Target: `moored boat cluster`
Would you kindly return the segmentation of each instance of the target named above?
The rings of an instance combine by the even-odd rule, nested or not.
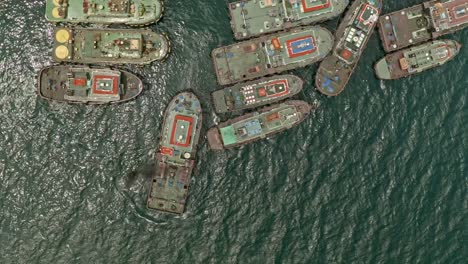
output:
[[[134,64],[144,65],[165,59],[170,52],[171,47],[169,40],[165,34],[156,33],[148,29],[124,28],[117,29],[103,28],[102,25],[120,25],[143,26],[156,22],[161,18],[164,6],[160,0],[85,0],[81,1],[69,0],[46,0],[46,19],[51,22],[61,24],[56,26],[53,34],[54,40],[52,56],[55,62],[68,64],[57,66],[53,66],[42,69],[39,75],[38,86],[38,93],[40,97],[49,100],[72,103],[99,104],[118,103],[130,100],[139,95],[143,88],[142,82],[136,75],[124,70],[110,68],[111,65]],[[101,26],[101,28],[79,27],[85,23]]]
[[[468,26],[468,0],[431,0],[421,4],[383,15],[379,18],[378,25],[383,47],[386,52],[392,52],[377,62],[375,66],[375,71],[378,78],[386,80],[403,78],[444,64],[454,58],[460,52],[461,44],[456,41],[447,39],[440,40],[436,38],[440,36],[455,32]]]
[[[307,118],[316,106],[301,100],[290,99],[303,89],[304,81],[297,76],[284,72],[320,62],[315,78],[315,88],[326,96],[335,96],[343,92],[357,65],[370,37],[378,25],[385,52],[392,52],[377,62],[375,66],[376,76],[381,79],[399,79],[444,64],[458,54],[462,45],[452,40],[437,40],[439,36],[454,32],[468,26],[468,0],[431,0],[425,3],[381,16],[383,0],[355,0],[348,6],[349,0],[319,0],[315,1],[297,0],[240,0],[228,4],[234,38],[243,41],[214,49],[211,54],[218,83],[225,87],[210,94],[216,114],[223,118],[225,114],[236,115],[233,119],[225,120],[208,130],[206,138],[212,150],[221,150],[237,147],[269,137],[299,124]],[[39,75],[38,92],[40,97],[55,101],[74,103],[99,104],[117,103],[131,100],[140,94],[143,88],[142,81],[132,73],[99,65],[128,64],[147,64],[165,59],[171,51],[171,45],[165,34],[159,34],[147,29],[118,29],[59,26],[54,31],[53,59],[61,63],[78,63],[82,65],[63,64],[42,69]],[[147,202],[147,208],[177,214],[184,212],[203,121],[201,103],[193,92],[183,92],[176,95],[166,108],[156,159],[155,172],[151,181]],[[160,0],[46,0],[46,17],[49,21],[72,24],[87,23],[101,24],[142,25],[158,22],[165,7]],[[334,34],[325,28],[315,24],[338,16],[347,10]]]

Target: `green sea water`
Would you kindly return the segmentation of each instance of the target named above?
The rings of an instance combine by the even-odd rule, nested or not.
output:
[[[155,31],[167,32],[173,43],[173,52],[166,62],[144,67],[123,66],[144,79],[145,91],[135,100],[121,105],[96,107],[49,103],[36,97],[36,75],[42,67],[51,65],[52,27],[44,18],[44,1],[0,0],[0,263],[338,263],[465,263],[468,258],[467,240],[468,198],[467,192],[468,112],[467,106],[468,70],[468,29],[446,37],[466,43],[460,54],[445,66],[399,81],[379,81],[374,76],[373,65],[384,53],[377,35],[373,36],[346,90],[337,98],[328,98],[315,91],[313,83],[317,65],[294,71],[306,81],[304,90],[297,98],[321,105],[308,120],[297,127],[269,139],[225,152],[210,152],[206,140],[202,136],[186,212],[182,217],[149,212],[145,207],[148,183],[166,104],[180,91],[192,89],[202,101],[205,121],[202,133],[219,121],[210,104],[210,92],[219,89],[210,56],[212,48],[234,42],[229,23],[226,0],[177,1],[167,1],[163,21],[150,27]],[[384,13],[423,2],[419,0],[385,0]],[[324,24],[332,30],[337,26],[337,19]]]

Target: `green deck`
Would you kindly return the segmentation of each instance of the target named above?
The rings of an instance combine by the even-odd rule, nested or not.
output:
[[[160,0],[46,0],[46,19],[52,22],[85,23],[110,24],[146,25],[157,22],[161,17],[164,8]]]
[[[303,1],[299,0],[295,1],[265,0],[266,1],[248,0],[243,0],[234,2],[229,4],[229,8],[231,19],[231,24],[236,39],[245,39],[285,29],[304,25],[308,25],[334,18],[344,11],[349,2],[348,0],[331,0]]]
[[[237,144],[260,138],[266,138],[268,135],[283,129],[289,128],[299,121],[302,114],[298,110],[294,105],[282,104],[278,107],[266,112],[259,114],[254,114],[252,117],[241,120],[225,127],[220,128],[222,138],[224,146],[229,147],[230,145]]]
[[[225,145],[229,145],[237,143],[237,137],[233,126],[229,125],[229,126],[221,128],[220,130],[223,141]]]
[[[170,48],[167,38],[150,30],[130,29],[97,29],[75,28],[56,28],[55,33],[54,51],[53,54],[55,60],[60,62],[95,63],[114,63],[121,64],[126,63],[147,64],[157,60],[162,60],[168,55]]]

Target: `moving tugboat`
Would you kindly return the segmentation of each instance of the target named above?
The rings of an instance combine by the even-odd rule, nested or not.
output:
[[[164,8],[162,1],[158,0],[71,0],[46,0],[46,19],[51,22],[78,23],[109,24],[122,24],[140,26],[156,23],[162,16]]]
[[[323,59],[332,49],[334,40],[332,34],[327,30],[318,26],[295,28],[288,31],[264,36],[246,41],[219,48],[213,50],[212,55],[219,84],[226,85],[235,83],[302,67],[312,64]]]
[[[347,12],[343,20],[336,31],[335,36],[339,40],[334,48],[333,54],[324,59],[321,63],[318,70],[315,81],[317,90],[326,95],[331,96],[335,96],[341,93],[344,89],[354,71],[356,66],[369,39],[372,34],[382,8],[382,0],[355,0]]]
[[[349,2],[348,0],[317,0],[313,1],[307,0],[267,0],[263,1],[251,0],[241,0],[229,4],[229,9],[231,20],[231,24],[236,39],[245,39],[285,29],[313,24],[334,18],[344,11]]]
[[[444,64],[456,56],[459,52],[461,46],[458,42],[451,40],[437,40],[404,50],[398,51],[387,55],[378,62],[375,66],[375,71],[379,79],[398,79],[430,69]]]
[[[54,38],[53,58],[59,62],[92,63],[133,64],[148,64],[154,61],[161,60],[167,57],[170,51],[170,45],[168,39],[163,35],[157,34],[150,30],[136,29],[96,29],[74,28],[56,28]]]
[[[188,92],[184,92],[175,96],[168,106],[165,112],[164,121],[160,139],[159,150],[156,156],[156,169],[151,184],[147,202],[147,208],[181,215],[184,211],[190,183],[192,171],[195,165],[195,157],[201,129],[202,125],[202,109],[199,100],[193,93]]]
[[[143,88],[142,81],[135,75],[122,70],[116,70],[105,68],[99,68],[83,66],[60,65],[45,68],[40,71],[38,81],[38,95],[44,99],[61,102],[76,103],[99,104],[118,103],[130,100],[134,98],[140,94]]]
[[[277,75],[267,78],[263,78],[253,81],[239,84],[216,91],[212,93],[212,97],[216,113],[223,113],[254,108],[268,104],[274,103],[293,96],[301,91],[304,83],[301,78],[294,75]]]
[[[468,0],[433,0],[411,7],[410,7],[381,16],[379,20],[379,30],[385,52],[390,52],[413,45],[425,42],[443,35],[455,32],[468,26]]]
[[[252,142],[278,133],[301,123],[310,113],[312,106],[303,101],[291,100],[283,103],[263,108],[256,112],[247,114],[230,120],[210,129],[207,134],[208,141],[212,150],[222,150],[228,148],[236,147],[247,144]]]

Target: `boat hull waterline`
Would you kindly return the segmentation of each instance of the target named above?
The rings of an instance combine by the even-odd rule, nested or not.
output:
[[[151,180],[147,201],[147,208],[157,211],[181,215],[185,210],[191,180],[191,176],[195,163],[195,159],[203,120],[200,102],[196,96],[190,92],[182,92],[175,96],[169,104],[165,112],[160,141],[156,156],[155,172]]]
[[[304,101],[296,100],[290,100],[282,103],[263,108],[257,111],[229,120],[209,129],[207,133],[208,142],[212,150],[220,150],[237,147],[257,141],[271,136],[293,127],[304,121],[309,115],[313,107]]]
[[[128,101],[138,96],[143,91],[143,83],[137,76],[127,71],[108,68],[95,67],[72,65],[57,65],[44,68],[40,72],[38,78],[38,95],[43,99],[60,102],[84,104],[113,104]]]

